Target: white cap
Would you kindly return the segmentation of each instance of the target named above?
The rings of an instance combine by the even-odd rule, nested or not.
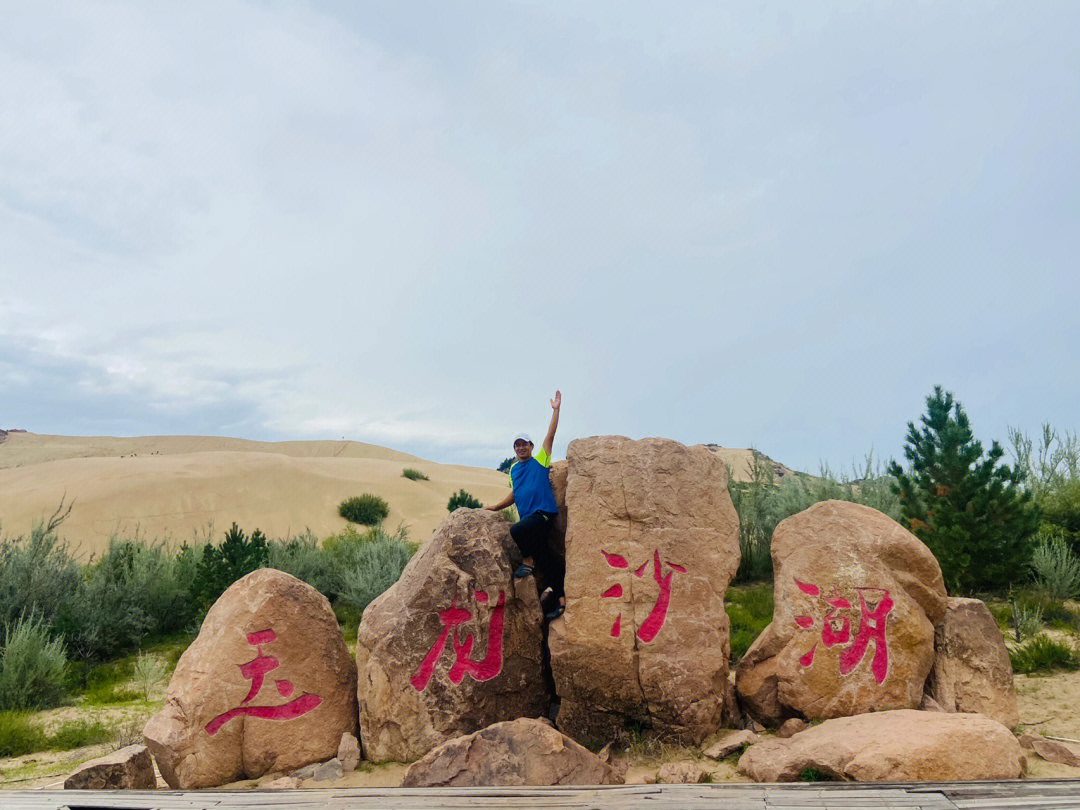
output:
[[[533,444],[533,441],[529,435],[525,433],[520,433],[515,436],[514,441],[514,445],[519,441],[524,441],[530,444]]]

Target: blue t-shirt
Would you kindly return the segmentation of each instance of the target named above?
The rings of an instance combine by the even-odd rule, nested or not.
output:
[[[535,455],[525,462],[514,462],[508,474],[520,520],[537,511],[557,513],[558,509],[551,487],[549,477],[550,457],[542,447]]]

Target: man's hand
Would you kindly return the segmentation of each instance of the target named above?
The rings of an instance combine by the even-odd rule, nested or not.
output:
[[[561,404],[561,391],[557,390],[554,397],[550,402],[551,407],[556,410],[560,408]]]

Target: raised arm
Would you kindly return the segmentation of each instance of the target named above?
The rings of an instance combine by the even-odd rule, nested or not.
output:
[[[543,449],[550,459],[552,451],[554,439],[558,424],[561,402],[561,391],[557,390],[554,397],[550,402],[553,412],[550,424],[546,435],[542,445]]]

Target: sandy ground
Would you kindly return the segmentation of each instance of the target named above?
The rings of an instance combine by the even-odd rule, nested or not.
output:
[[[384,498],[391,507],[384,526],[391,530],[404,522],[414,540],[425,540],[447,514],[446,503],[452,493],[462,487],[486,503],[501,499],[509,491],[506,476],[492,469],[438,464],[384,448],[353,442],[297,442],[267,443],[206,437],[80,438],[15,433],[0,444],[0,526],[7,537],[25,534],[35,522],[52,513],[64,496],[75,504],[60,533],[82,559],[104,548],[111,534],[177,543],[204,537],[210,524],[216,538],[234,521],[249,532],[258,528],[271,537],[293,536],[309,528],[321,537],[340,531],[348,524],[336,514],[342,499],[370,491]],[[401,477],[404,467],[414,467],[430,477],[429,481],[414,481]]]
[[[461,487],[488,504],[509,493],[506,476],[492,469],[440,464],[381,447],[351,441],[257,442],[230,438],[175,436],[123,438],[107,437],[70,437],[11,432],[0,445],[0,529],[6,537],[25,535],[35,523],[52,514],[64,497],[75,504],[60,533],[81,559],[103,550],[111,535],[180,544],[211,535],[218,538],[235,521],[248,532],[258,528],[272,538],[297,535],[309,528],[321,537],[341,531],[347,524],[336,512],[342,499],[369,491],[384,498],[391,508],[383,527],[391,530],[404,522],[413,540],[424,541],[447,515],[446,502]],[[749,471],[750,451],[712,447],[739,480]],[[430,477],[429,481],[412,481],[401,476],[404,467],[414,467]]]

